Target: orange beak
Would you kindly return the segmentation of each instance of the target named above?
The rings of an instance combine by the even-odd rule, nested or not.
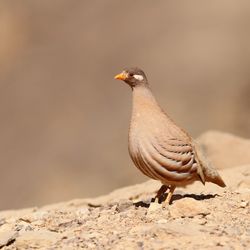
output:
[[[114,77],[115,79],[120,80],[126,80],[127,76],[124,72],[123,72],[119,74]]]

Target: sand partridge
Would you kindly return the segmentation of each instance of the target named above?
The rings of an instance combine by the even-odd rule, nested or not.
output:
[[[123,72],[115,76],[115,79],[123,80],[132,88],[133,98],[133,102],[132,115],[129,132],[129,153],[136,167],[145,175],[153,179],[161,181],[162,185],[155,198],[159,198],[165,191],[169,190],[165,203],[169,204],[174,191],[177,186],[185,186],[198,180],[205,184],[205,182],[211,182],[225,188],[225,184],[216,170],[206,160],[197,144],[186,132],[176,125],[166,113],[160,107],[152,93],[145,74],[141,69],[134,67],[123,70]]]

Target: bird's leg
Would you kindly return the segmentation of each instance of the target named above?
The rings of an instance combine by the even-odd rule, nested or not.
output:
[[[166,200],[164,202],[163,206],[165,206],[169,205],[173,194],[176,187],[175,185],[170,185],[168,194]]]
[[[158,191],[155,197],[155,202],[158,202],[159,204],[160,197],[166,192],[169,187],[170,186],[162,185],[160,189]]]

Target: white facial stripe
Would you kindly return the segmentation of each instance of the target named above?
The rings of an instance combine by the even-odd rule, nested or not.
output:
[[[144,79],[142,75],[133,75],[134,78],[140,81],[142,81]]]

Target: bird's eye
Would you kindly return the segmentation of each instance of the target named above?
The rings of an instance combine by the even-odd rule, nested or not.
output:
[[[129,75],[128,73],[129,77],[133,77],[133,73],[129,73]]]

